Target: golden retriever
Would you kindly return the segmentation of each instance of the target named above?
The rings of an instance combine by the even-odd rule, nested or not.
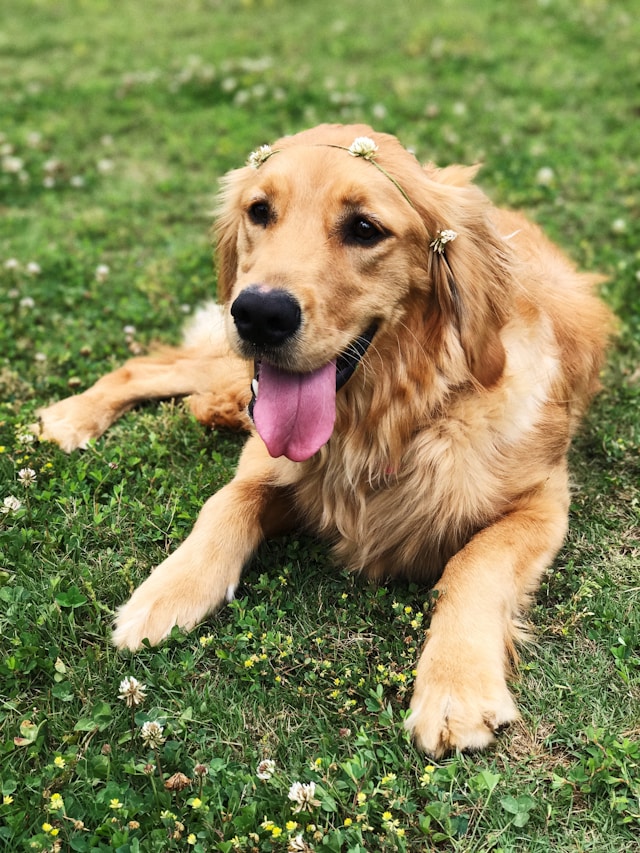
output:
[[[419,662],[408,724],[419,746],[437,756],[453,749],[480,749],[492,741],[497,730],[518,716],[506,679],[515,654],[519,618],[566,536],[569,499],[566,449],[595,390],[611,323],[610,313],[592,293],[597,277],[579,273],[538,228],[519,214],[496,208],[472,182],[475,168],[422,166],[395,138],[363,126],[324,125],[259,148],[245,166],[224,177],[216,226],[220,308],[201,311],[187,331],[184,347],[133,359],[85,392],[41,411],[40,435],[69,451],[100,435],[122,413],[144,399],[185,395],[201,422],[252,429],[233,480],[207,501],[189,537],[149,576],[117,614],[114,641],[118,648],[136,650],[145,638],[157,644],[176,624],[190,630],[235,593],[242,570],[264,538],[300,525],[330,542],[339,562],[376,580],[402,576],[437,588],[438,595]]]

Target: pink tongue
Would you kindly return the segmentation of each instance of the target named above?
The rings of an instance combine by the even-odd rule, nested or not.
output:
[[[263,361],[260,368],[258,393],[253,411],[254,424],[272,457],[285,456],[293,461],[299,462],[310,458],[327,442],[332,433],[335,419],[336,371],[335,362],[331,362],[318,370],[307,374],[293,374],[281,371]]]

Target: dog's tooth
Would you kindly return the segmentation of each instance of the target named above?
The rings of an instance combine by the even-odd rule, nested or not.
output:
[[[259,387],[259,383],[257,379],[255,377],[252,381],[251,386],[254,395],[257,399]]]

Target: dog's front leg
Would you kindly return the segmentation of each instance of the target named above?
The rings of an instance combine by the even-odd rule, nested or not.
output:
[[[480,750],[491,743],[497,730],[518,718],[517,709],[506,682],[510,659],[515,657],[514,645],[517,638],[516,618],[527,607],[529,595],[538,587],[540,575],[553,559],[565,536],[568,504],[566,473],[559,470],[536,495],[489,527],[479,532],[446,566],[438,586],[438,596],[424,648],[418,664],[416,683],[407,725],[421,748],[437,757],[453,750]]]
[[[115,645],[122,649],[137,650],[145,638],[154,645],[167,636],[176,624],[186,630],[192,629],[212,611],[233,597],[243,568],[264,538],[286,529],[290,514],[287,486],[276,474],[277,461],[268,457],[260,439],[253,436],[246,445],[235,478],[206,502],[191,533],[175,552],[159,565],[133,594],[128,602],[118,610],[113,638]]]

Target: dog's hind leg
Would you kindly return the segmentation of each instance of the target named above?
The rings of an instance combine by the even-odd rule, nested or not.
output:
[[[145,401],[189,396],[189,405],[199,421],[211,425],[222,425],[235,429],[249,429],[249,420],[245,410],[250,397],[249,380],[247,365],[235,356],[223,343],[218,346],[199,347],[165,348],[155,355],[133,358],[118,369],[104,376],[85,392],[58,402],[38,411],[39,421],[30,428],[39,439],[56,442],[66,452],[85,447],[89,440],[100,437],[112,423],[133,407]]]

